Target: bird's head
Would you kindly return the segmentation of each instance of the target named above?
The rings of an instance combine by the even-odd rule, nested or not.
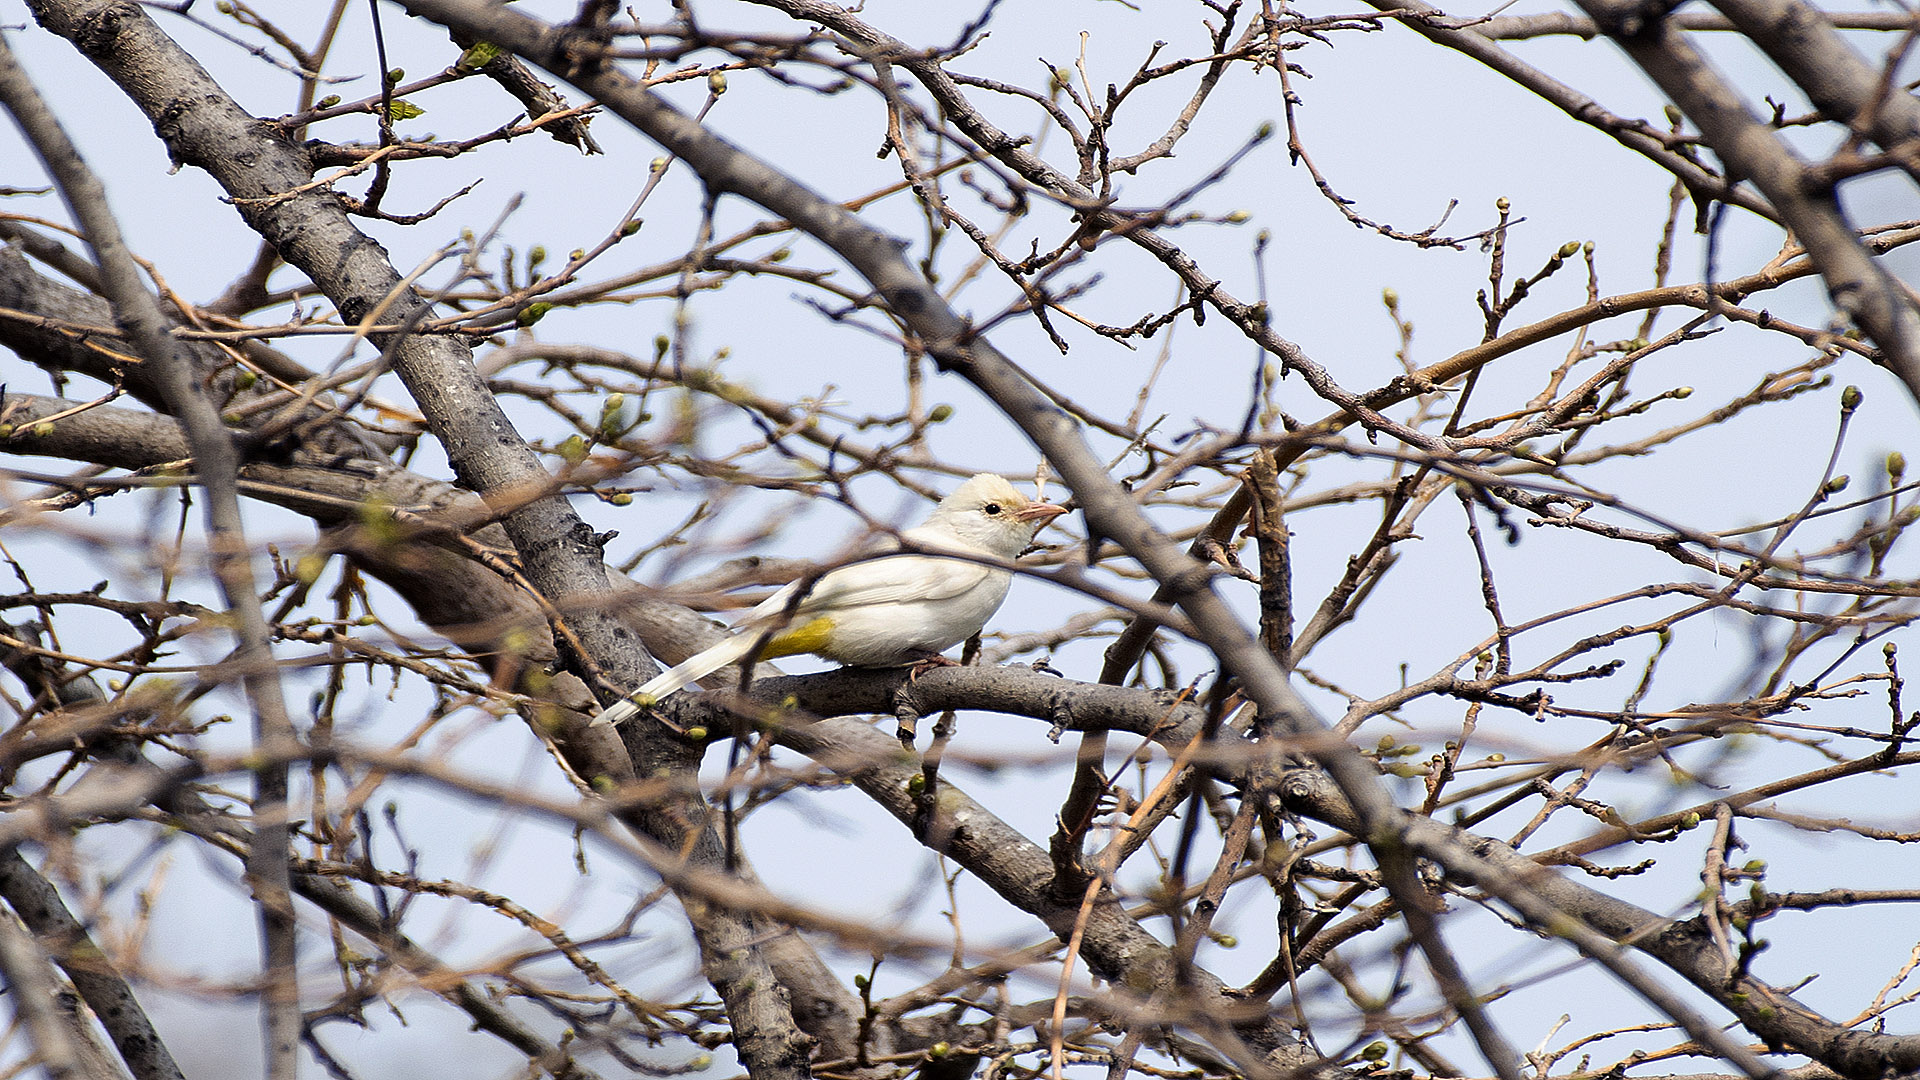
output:
[[[1040,529],[1066,511],[1062,506],[1031,500],[1002,477],[991,474],[979,474],[966,481],[939,503],[927,525],[946,529],[963,542],[1004,558],[1012,559],[1029,544]]]

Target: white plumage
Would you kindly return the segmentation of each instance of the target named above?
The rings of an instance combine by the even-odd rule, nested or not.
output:
[[[595,724],[618,724],[652,703],[744,658],[765,637],[759,656],[769,659],[809,652],[850,666],[885,667],[929,659],[978,632],[1006,598],[1012,572],[979,562],[921,554],[883,554],[901,547],[890,540],[876,555],[826,573],[796,605],[793,599],[803,582],[789,584],[752,609],[735,625],[735,635],[661,674],[600,714]],[[901,534],[910,547],[1011,561],[1029,544],[1040,528],[1064,512],[1062,507],[1030,500],[999,475],[981,474],[969,479],[937,505],[926,522]]]

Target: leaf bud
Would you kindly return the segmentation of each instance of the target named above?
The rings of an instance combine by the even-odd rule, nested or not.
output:
[[[501,47],[493,43],[481,41],[470,46],[461,54],[456,66],[466,70],[476,70],[486,66],[501,54]]]
[[[1858,408],[1862,402],[1864,396],[1862,392],[1857,386],[1849,385],[1842,391],[1841,404],[1843,412],[1850,413]]]

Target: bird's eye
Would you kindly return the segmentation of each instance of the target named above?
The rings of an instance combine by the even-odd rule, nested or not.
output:
[[[996,503],[988,503],[983,506],[983,511],[990,516],[999,516],[1002,512],[1002,508],[1000,504]]]

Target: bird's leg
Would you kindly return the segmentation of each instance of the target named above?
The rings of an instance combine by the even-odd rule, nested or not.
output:
[[[927,652],[918,655],[909,667],[909,683],[913,682],[926,671],[941,667],[960,666],[956,661],[938,653]]]

